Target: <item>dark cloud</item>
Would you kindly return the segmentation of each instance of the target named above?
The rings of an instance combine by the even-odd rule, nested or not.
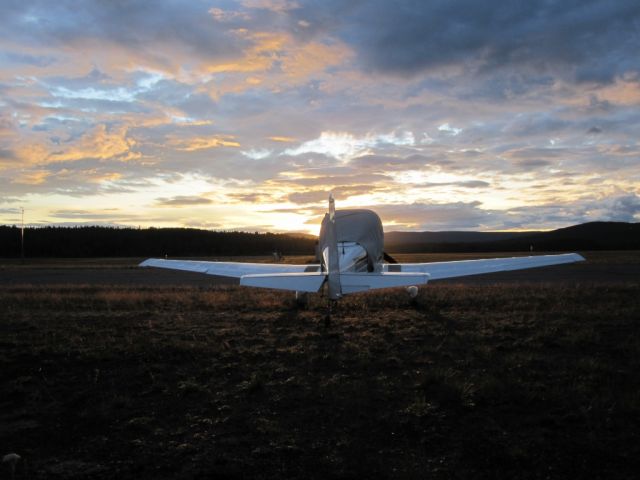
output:
[[[545,167],[551,165],[551,162],[542,159],[538,159],[532,158],[533,159],[528,159],[517,161],[516,165],[525,169],[533,169]]]
[[[394,205],[377,205],[369,207],[379,214],[384,223],[392,223],[405,229],[420,230],[467,229],[485,228],[494,225],[493,212],[480,208],[480,202],[454,202],[456,203],[436,204],[415,203],[408,205],[404,204]]]
[[[411,75],[429,69],[453,65],[463,66],[467,71],[489,72],[507,68],[519,68],[526,72],[550,72],[562,76],[570,75],[576,81],[608,82],[626,72],[638,72],[638,62],[633,60],[638,49],[637,25],[640,18],[640,5],[634,0],[607,1],[597,0],[573,0],[554,2],[542,0],[522,1],[500,0],[488,4],[474,0],[430,1],[407,0],[394,2],[383,0],[361,2],[317,1],[301,2],[301,7],[293,12],[297,19],[308,21],[318,31],[332,31],[357,48],[365,65],[380,71]]]
[[[226,195],[228,197],[238,202],[255,203],[270,202],[276,200],[273,196],[267,193],[261,192],[254,192],[252,193],[230,193]]]
[[[427,188],[451,186],[455,187],[472,188],[486,188],[492,186],[489,182],[477,180],[469,180],[471,181],[447,182],[428,182],[417,184],[415,186]]]
[[[640,220],[640,196],[633,194],[626,195],[622,195],[604,200],[600,208],[604,211],[603,219],[612,221],[631,222],[635,222]],[[599,207],[596,203],[595,208]]]
[[[320,190],[313,190],[302,192],[297,192],[289,194],[287,198],[290,202],[298,204],[309,204],[327,201],[330,191],[336,200],[344,200],[352,196],[360,195],[387,189],[383,186],[365,185],[357,185],[357,184],[344,187],[337,187],[332,189]]]
[[[640,197],[636,194],[622,194],[597,199],[591,198],[584,198],[572,202],[515,208],[510,210],[508,216],[504,216],[504,228],[529,228],[528,226],[548,228],[552,227],[556,228],[588,222],[597,221],[613,221],[636,222],[640,221]]]
[[[156,201],[157,204],[163,206],[184,206],[207,205],[213,203],[211,199],[195,196],[173,196],[175,197],[163,198],[158,198]]]
[[[12,150],[8,149],[0,148],[0,162],[13,162],[17,160],[17,158],[16,153]]]
[[[560,148],[550,148],[528,147],[526,148],[521,148],[510,153],[511,157],[515,158],[528,159],[551,158],[555,158],[560,157],[567,154],[566,149]]]
[[[139,218],[135,215],[129,214],[116,210],[99,212],[83,210],[63,209],[50,211],[49,215],[54,218],[71,219],[86,219],[89,224],[96,224],[90,221],[93,220],[104,220],[123,221],[127,219]]]
[[[240,52],[244,43],[240,37],[228,34],[232,26],[226,27],[216,22],[208,11],[212,7],[204,2],[185,3],[175,0],[166,0],[150,4],[143,1],[119,2],[90,2],[63,0],[52,3],[44,0],[23,2],[10,0],[3,3],[3,13],[0,25],[4,34],[27,45],[74,46],[82,42],[93,41],[105,42],[105,49],[112,43],[149,57],[159,64],[174,65],[178,52],[203,59],[230,58]]]
[[[0,52],[0,62],[7,64],[21,64],[42,67],[46,67],[55,62],[55,57],[48,55],[33,55],[21,53],[5,52]]]
[[[571,127],[572,123],[564,119],[557,113],[546,109],[540,112],[517,115],[514,120],[505,127],[505,132],[516,137],[530,137],[536,135],[557,135],[562,133]]]
[[[296,192],[288,195],[287,199],[292,203],[301,204],[306,204],[317,203],[328,198],[328,191],[322,190],[312,190],[305,192]]]

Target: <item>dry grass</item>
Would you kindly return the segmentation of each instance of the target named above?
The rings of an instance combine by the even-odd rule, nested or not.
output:
[[[437,284],[422,290],[414,306],[400,290],[348,297],[341,302],[330,329],[321,328],[324,300],[313,297],[308,310],[295,310],[291,294],[240,288],[10,287],[0,289],[0,361],[0,445],[27,458],[33,478],[336,478],[340,477],[447,478],[632,478],[640,469],[640,396],[637,389],[640,359],[640,287],[636,284],[605,287],[510,286],[470,287]]]

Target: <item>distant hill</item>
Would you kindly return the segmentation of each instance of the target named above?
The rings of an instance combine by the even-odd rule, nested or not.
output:
[[[168,257],[251,255],[268,255],[275,251],[288,255],[314,255],[317,237],[301,233],[283,234],[213,231],[184,228],[152,228],[144,229],[85,226],[81,227],[46,227],[25,229],[25,251],[27,257],[123,257],[170,256]],[[385,250],[392,253],[526,251],[559,251],[640,249],[640,223],[604,222],[593,222],[546,232],[458,232],[454,231],[438,232],[390,232],[385,235]],[[20,229],[14,226],[0,226],[0,257],[20,257]]]
[[[523,248],[528,243],[538,250],[568,250],[572,249],[585,250],[591,250],[640,249],[640,223],[610,222],[592,222],[540,233],[529,236],[506,240],[499,242],[512,248]]]
[[[385,234],[385,247],[387,251],[402,253],[435,252],[514,251],[529,251],[531,247],[535,251],[597,250],[640,249],[640,223],[610,222],[591,222],[546,232],[533,231],[523,232],[392,232]]]

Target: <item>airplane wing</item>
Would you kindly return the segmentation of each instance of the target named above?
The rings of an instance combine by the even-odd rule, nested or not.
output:
[[[138,265],[142,267],[152,267],[188,271],[212,275],[224,276],[236,278],[241,278],[248,275],[273,274],[302,273],[309,273],[320,272],[320,264],[301,265],[257,263],[230,262],[195,261],[183,260],[170,260],[149,258]]]
[[[585,260],[581,255],[574,253],[569,254],[551,255],[471,260],[441,262],[400,264],[387,264],[383,265],[383,271],[396,272],[423,272],[429,274],[429,280],[434,280],[481,274],[532,268],[577,262]]]

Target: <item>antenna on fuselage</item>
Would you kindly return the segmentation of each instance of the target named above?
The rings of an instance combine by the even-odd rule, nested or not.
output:
[[[332,193],[330,193],[329,198],[329,217],[332,222],[335,221],[335,201]]]

